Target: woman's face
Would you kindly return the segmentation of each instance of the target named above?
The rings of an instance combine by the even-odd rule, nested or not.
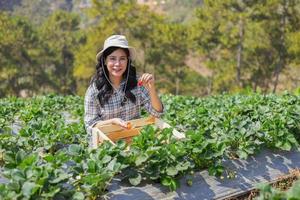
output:
[[[122,78],[122,76],[126,69],[128,61],[127,55],[123,49],[118,49],[114,51],[111,54],[106,57],[105,62],[107,66],[108,71],[111,78]]]

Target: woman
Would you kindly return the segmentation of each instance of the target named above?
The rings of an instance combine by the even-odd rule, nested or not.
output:
[[[97,63],[96,68],[96,73],[93,78],[89,87],[86,92],[85,99],[85,113],[84,120],[87,131],[91,134],[91,129],[96,125],[115,124],[127,129],[127,123],[126,121],[140,117],[140,108],[143,107],[152,115],[159,118],[163,112],[163,106],[159,98],[155,88],[155,81],[153,75],[146,73],[137,78],[135,67],[131,65],[131,61],[134,57],[135,53],[133,48],[129,46],[125,36],[121,35],[113,35],[105,40],[103,49],[96,56]]]

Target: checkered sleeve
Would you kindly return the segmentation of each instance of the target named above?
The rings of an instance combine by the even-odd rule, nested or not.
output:
[[[97,90],[93,87],[92,83],[87,90],[85,95],[84,104],[84,121],[86,129],[89,135],[90,133],[91,135],[91,130],[94,125],[99,121],[101,120],[98,109],[100,109],[100,106],[97,97]]]
[[[158,118],[162,116],[163,115],[163,111],[164,109],[160,112],[156,110],[152,107],[151,102],[150,96],[148,91],[145,87],[141,86],[143,87],[140,87],[141,91],[141,103],[146,110],[147,110],[149,114],[153,115],[153,116]]]

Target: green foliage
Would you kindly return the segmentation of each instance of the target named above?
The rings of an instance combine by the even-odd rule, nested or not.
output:
[[[213,70],[212,81],[213,85],[212,90],[217,92],[228,91],[237,91],[241,88],[250,87],[256,92],[260,87],[265,92],[271,89],[275,92],[279,81],[279,76],[289,63],[298,60],[295,56],[298,51],[296,46],[290,41],[296,41],[299,30],[299,2],[295,1],[272,1],[268,2],[262,1],[234,1],[230,0],[222,1],[215,1],[207,0],[196,12],[196,21],[192,27],[192,32],[191,36],[193,43],[192,47],[207,58],[205,64]]]
[[[184,78],[180,79],[180,84],[178,93],[181,95],[204,96],[207,95],[209,93],[208,89],[209,81],[208,79],[202,76],[191,69],[187,66],[184,66],[181,72],[181,77],[183,77]],[[164,85],[161,85],[161,91],[163,91]],[[196,91],[195,88],[195,87],[197,87]]]
[[[165,119],[182,131],[197,131],[199,135],[197,141],[203,144],[201,141],[205,141],[209,145],[210,139],[215,146],[208,148],[218,152],[221,148],[228,157],[237,157],[244,158],[258,151],[263,147],[278,148],[284,150],[289,150],[293,147],[299,147],[299,137],[296,135],[299,130],[299,123],[297,119],[299,116],[299,96],[285,94],[280,97],[273,95],[267,95],[263,96],[258,94],[253,94],[249,96],[240,95],[232,96],[227,95],[217,96],[205,99],[200,99],[192,97],[186,98],[187,97],[175,96],[169,99],[164,96],[165,108],[166,110]]]
[[[179,186],[179,179],[183,176],[192,176],[195,171],[207,169],[211,175],[220,176],[227,172],[222,163],[224,159],[239,158],[244,159],[256,153],[263,148],[274,148],[288,151],[299,147],[300,115],[300,97],[286,93],[282,95],[261,95],[257,94],[232,96],[226,95],[215,96],[203,99],[193,97],[175,96],[163,96],[165,111],[164,119],[186,135],[185,139],[178,140],[172,137],[172,127],[160,130],[153,126],[147,126],[141,130],[141,134],[134,138],[129,149],[124,140],[118,141],[115,146],[107,141],[95,150],[89,150],[87,142],[89,137],[85,131],[82,117],[84,112],[83,107],[83,98],[76,96],[59,96],[51,95],[25,99],[12,97],[0,100],[0,156],[1,176],[8,180],[8,184],[0,184],[0,199],[7,199],[17,198],[24,199],[95,199],[105,194],[114,176],[118,174],[131,184],[137,186],[145,181],[156,181],[172,190],[176,190]],[[296,187],[288,195],[298,194]],[[20,125],[19,131],[14,129],[16,123]],[[186,184],[193,184],[189,178]]]
[[[300,45],[299,43],[300,39],[300,32],[296,32],[294,33],[290,33],[288,36],[287,41],[289,45],[288,46],[289,50],[288,48],[289,53],[293,55],[293,58],[297,61],[295,62],[299,63]]]
[[[65,0],[23,0],[14,3],[10,2],[15,5],[12,5],[13,9],[12,8],[11,14],[14,16],[21,16],[27,19],[33,23],[35,25],[40,25],[54,12],[61,10],[70,12],[71,11],[72,11],[74,6],[80,3],[79,2],[78,0],[67,1]]]
[[[185,78],[186,73],[183,73],[185,66],[185,58],[188,54],[186,41],[187,37],[186,27],[182,25],[178,24],[159,24],[156,28],[155,34],[153,38],[153,45],[149,54],[149,62],[153,64],[155,70],[155,74],[158,80],[158,88],[167,89],[174,94],[179,94],[181,84],[181,80]]]
[[[84,36],[79,29],[80,20],[78,16],[64,11],[56,11],[50,16],[45,21],[39,30],[41,39],[42,39],[45,51],[43,57],[44,55],[44,65],[46,65],[48,69],[45,69],[52,83],[52,87],[54,87],[57,92],[65,94],[76,93],[76,84],[75,80],[73,76],[74,60],[74,53],[77,48],[84,42]]]
[[[0,78],[1,82],[0,91],[0,96],[13,95],[19,96],[24,91],[29,95],[40,92],[40,93],[52,91],[56,91],[62,93],[75,93],[76,89],[75,79],[72,76],[73,71],[74,51],[82,41],[83,37],[79,31],[79,17],[65,12],[56,12],[46,20],[44,24],[38,30],[26,21],[17,17],[10,17],[5,13],[1,13],[0,18],[1,27],[0,30],[0,54],[2,58],[0,62]]]
[[[161,131],[155,130],[152,126],[148,126],[142,130],[140,135],[134,138],[129,151],[127,154],[127,158],[128,166],[124,172],[128,177],[130,182],[134,185],[138,185],[142,180],[159,180],[163,185],[167,186],[171,190],[175,190],[179,186],[178,179],[179,175],[186,172],[193,167],[193,163],[189,160],[188,156],[188,151],[186,151],[184,143],[177,140],[172,137],[172,129],[165,129]]]
[[[268,184],[261,184],[257,186],[260,191],[260,194],[257,200],[266,200],[264,199],[273,200],[285,199],[290,200],[299,200],[300,198],[300,182],[299,180],[295,182],[289,190],[285,191],[281,191],[273,188]]]
[[[202,0],[187,0],[183,1],[179,0],[167,0],[163,2],[165,3],[161,5],[160,4],[161,9],[165,12],[166,12],[167,16],[169,16],[169,20],[173,22],[180,23],[188,23],[193,19],[194,15],[193,16],[195,8],[202,6],[203,2]]]
[[[22,89],[38,90],[38,85],[42,83],[39,79],[33,80],[31,77],[35,78],[44,74],[41,69],[37,63],[38,61],[40,48],[38,35],[36,30],[32,27],[30,23],[20,18],[12,18],[8,14],[4,12],[0,12],[0,58],[1,56],[0,65],[0,79],[1,83],[0,90],[0,96],[4,96],[9,94],[18,95]]]
[[[294,90],[299,84],[299,35],[300,25],[299,21],[300,5],[298,0],[250,1],[218,0],[160,1],[160,5],[156,7],[160,12],[154,12],[151,8],[142,5],[133,0],[123,1],[93,0],[90,7],[83,8],[80,0],[73,1],[55,0],[22,0],[19,5],[12,6],[18,1],[9,2],[13,10],[8,13],[0,12],[0,54],[1,58],[0,65],[0,96],[14,95],[19,96],[29,96],[51,92],[66,94],[84,94],[92,76],[95,72],[95,55],[102,47],[104,41],[110,34],[122,34],[126,35],[131,45],[137,49],[138,57],[134,63],[137,68],[138,73],[149,72],[155,75],[158,89],[163,93],[169,93],[185,95],[196,95],[217,94],[223,92],[242,92],[251,90],[257,92],[265,92],[287,89]],[[194,63],[194,67],[188,66],[190,55],[198,57],[199,63]],[[195,71],[191,70],[199,67],[203,68],[210,73]]]
[[[22,0],[4,0],[0,2],[0,10],[4,11],[8,11],[13,10],[14,6],[21,3],[19,2]]]
[[[51,11],[49,8],[51,6],[50,1],[46,0],[41,1],[39,0],[23,0],[18,4],[14,5],[13,12],[11,13],[15,16],[21,16],[27,19],[33,23],[33,24],[38,25],[42,24],[43,21],[50,15]]]

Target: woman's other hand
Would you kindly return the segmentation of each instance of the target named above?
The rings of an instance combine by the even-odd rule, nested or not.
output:
[[[126,128],[127,130],[127,122],[126,122],[120,118],[113,118],[112,120],[112,124],[121,126],[122,128]]]

